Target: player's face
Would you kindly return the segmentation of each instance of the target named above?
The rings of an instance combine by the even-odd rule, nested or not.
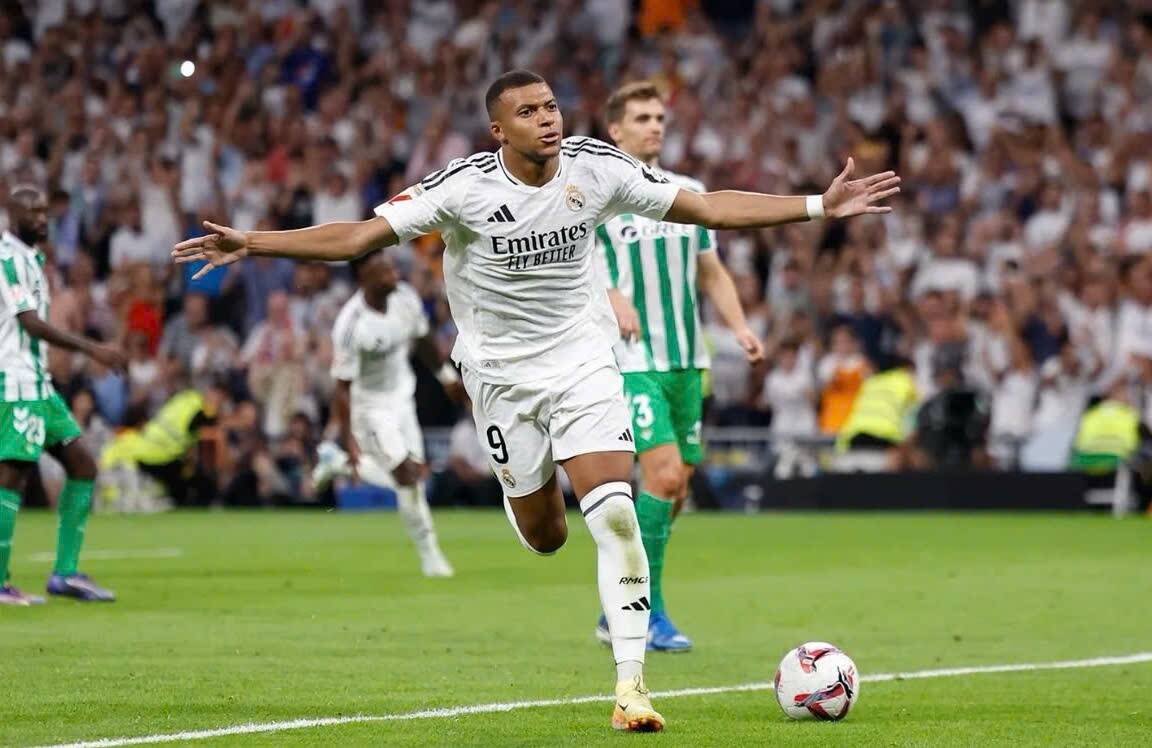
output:
[[[37,193],[34,197],[21,197],[13,201],[10,209],[12,220],[12,224],[18,234],[24,241],[39,242],[45,240],[48,235],[48,203],[42,194]]]
[[[392,292],[396,287],[398,278],[393,261],[384,254],[380,253],[360,269],[360,276],[362,284],[367,290]]]
[[[559,154],[562,135],[563,120],[556,99],[548,85],[541,83],[508,90],[501,95],[495,111],[495,117],[490,126],[493,135],[501,145],[506,145],[531,161],[541,163]]]
[[[621,149],[640,160],[646,162],[658,157],[662,148],[665,131],[666,112],[663,103],[657,99],[631,100],[626,102],[623,116],[619,122],[610,124],[609,135]]]

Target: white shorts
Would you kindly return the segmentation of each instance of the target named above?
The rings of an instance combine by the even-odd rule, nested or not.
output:
[[[463,383],[473,403],[473,413],[480,442],[487,452],[491,470],[503,483],[505,495],[511,497],[524,496],[542,487],[555,473],[555,463],[582,454],[613,451],[635,452],[629,412],[623,394],[623,380],[614,359],[587,361],[560,377],[515,384],[496,384],[484,382],[466,367],[463,371]]]
[[[392,487],[396,484],[391,473],[407,459],[423,463],[425,458],[423,436],[417,417],[414,402],[410,400],[399,400],[391,402],[360,404],[353,405],[351,420],[352,431],[361,453],[358,471],[361,480],[377,486]]]

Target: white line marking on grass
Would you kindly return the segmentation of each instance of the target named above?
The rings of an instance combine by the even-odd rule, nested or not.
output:
[[[287,721],[242,724],[229,727],[133,737],[111,738],[47,746],[41,748],[114,748],[122,746],[189,741],[246,734],[266,733],[349,724],[447,718],[478,714],[498,713],[522,709],[572,705],[611,701],[612,695],[595,695],[541,700],[454,706],[411,712],[376,715],[353,715],[338,717],[296,719]],[[861,679],[866,682],[878,682],[1015,672],[1099,667],[1152,662],[1152,652],[1142,652],[1128,655],[1034,663],[1024,663],[948,668],[866,675]],[[653,698],[670,698],[738,692],[772,690],[772,682],[754,682],[745,684],[711,687],[688,688],[652,693]]]
[[[141,559],[152,559],[175,558],[182,556],[184,552],[182,548],[174,547],[165,547],[167,548],[88,550],[82,552],[82,559],[97,561]],[[30,561],[43,563],[55,561],[55,552],[45,552],[32,553],[27,557]]]

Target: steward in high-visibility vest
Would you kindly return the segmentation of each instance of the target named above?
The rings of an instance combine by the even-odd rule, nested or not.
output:
[[[206,412],[205,399],[198,390],[184,390],[173,395],[141,429],[127,429],[112,440],[105,448],[101,455],[101,463],[106,466],[127,461],[147,465],[162,465],[182,459],[191,447],[195,445],[199,428],[214,422],[215,414]]]
[[[105,478],[101,488],[101,499],[108,505],[133,502],[128,495],[138,493],[143,475],[149,476],[162,484],[167,496],[182,505],[192,497],[202,503],[212,498],[215,492],[216,449],[211,448],[219,443],[215,427],[228,393],[222,384],[212,384],[204,393],[191,389],[181,390],[166,401],[152,418],[138,428],[126,428],[114,437],[105,447],[100,456],[100,467]],[[195,462],[187,459],[197,444],[202,447]]]
[[[1140,442],[1140,418],[1138,412],[1123,400],[1110,398],[1103,401],[1083,413],[1074,443],[1070,466],[1074,469],[1093,474],[1104,474],[1114,472],[1122,462],[1134,454]]]
[[[837,436],[837,448],[842,451],[854,446],[882,447],[899,445],[907,435],[908,416],[916,401],[915,382],[911,368],[905,361],[898,366],[884,370],[867,378],[861,386],[849,415]]]

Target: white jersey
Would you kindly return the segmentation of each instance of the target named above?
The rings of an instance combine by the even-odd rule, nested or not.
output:
[[[351,382],[352,405],[374,401],[392,402],[411,399],[415,394],[416,379],[409,362],[410,342],[427,334],[429,327],[420,298],[411,286],[401,282],[388,297],[386,311],[380,312],[367,305],[361,291],[357,291],[345,304],[337,317],[332,331],[333,357],[331,372],[333,378]]]
[[[653,220],[640,216],[625,214],[613,218],[597,228],[597,241],[608,277],[609,287],[617,289],[637,310],[641,328],[639,339],[632,341],[618,340],[615,349],[616,359],[623,372],[663,371],[708,368],[710,363],[699,312],[697,284],[697,259],[701,252],[716,251],[716,234],[704,227]],[[704,186],[697,180],[671,172],[658,171],[672,183],[694,192],[704,192]]]
[[[36,249],[29,246],[8,231],[0,235],[0,362],[0,400],[7,402],[45,399],[52,394],[51,379],[46,367],[47,343],[29,335],[18,319],[19,314],[26,311],[34,311],[44,320],[48,319],[49,287],[43,268],[45,257]]]
[[[549,183],[536,188],[518,181],[505,167],[500,153],[482,153],[454,161],[375,209],[376,214],[387,219],[402,242],[435,230],[441,231],[447,248],[444,264],[448,300],[459,332],[452,358],[484,381],[507,384],[553,377],[595,357],[609,357],[618,334],[594,244],[595,228],[617,214],[632,213],[659,220],[668,212],[680,188],[615,147],[588,137],[571,137],[562,142],[558,170]]]

